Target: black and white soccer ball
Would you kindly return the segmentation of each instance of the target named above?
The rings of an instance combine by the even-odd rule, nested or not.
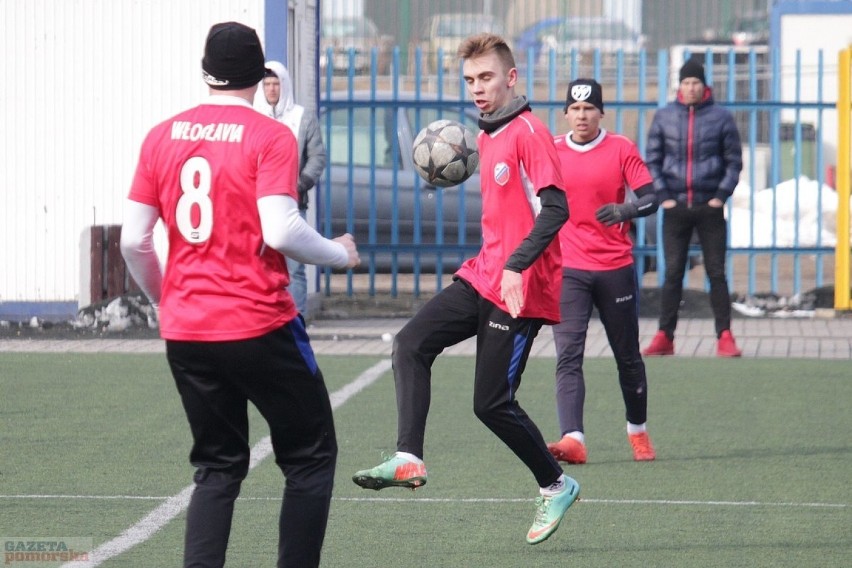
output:
[[[413,143],[413,161],[418,174],[431,185],[441,187],[450,187],[462,183],[474,174],[479,164],[479,153],[475,134],[461,123],[451,120],[441,119],[430,123],[420,131]]]

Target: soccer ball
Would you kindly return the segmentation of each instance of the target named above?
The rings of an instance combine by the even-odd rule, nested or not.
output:
[[[455,120],[435,120],[420,131],[413,143],[413,159],[415,168],[419,175],[432,186],[449,187],[457,185],[468,179],[477,170],[479,163],[479,156],[475,133]]]

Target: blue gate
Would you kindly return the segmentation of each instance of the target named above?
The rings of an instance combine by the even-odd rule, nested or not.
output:
[[[656,52],[544,52],[523,54],[517,91],[529,96],[533,109],[556,135],[566,130],[562,114],[566,84],[578,76],[594,77],[604,86],[607,112],[602,126],[634,139],[642,153],[653,112],[673,98],[678,68],[691,53],[702,59],[717,102],[734,112],[743,142],[744,162],[741,183],[726,206],[730,229],[728,276],[732,292],[742,294],[765,292],[790,295],[833,284],[836,196],[825,148],[831,146],[835,92],[826,93],[827,71],[823,53],[816,54],[816,63],[803,64],[800,52],[793,67],[782,68],[764,46],[683,45]],[[466,100],[460,66],[426,66],[426,55],[418,49],[403,70],[398,47],[391,50],[388,67],[380,64],[375,47],[366,66],[363,54],[350,49],[344,71],[328,64],[321,82],[320,117],[330,160],[320,188],[320,228],[327,237],[346,231],[355,234],[362,254],[363,269],[342,276],[323,271],[320,285],[324,293],[365,291],[372,296],[386,292],[395,297],[403,288],[416,296],[441,290],[459,263],[478,249],[479,194],[475,177],[458,188],[437,190],[427,187],[411,167],[411,144],[419,129],[438,117],[450,117],[476,127],[475,107]],[[653,217],[637,220],[635,253],[642,286],[662,285],[661,228]],[[705,287],[701,269],[691,287]],[[450,54],[437,53],[438,61]]]

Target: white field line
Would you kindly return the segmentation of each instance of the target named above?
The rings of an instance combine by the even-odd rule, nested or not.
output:
[[[847,508],[849,504],[839,503],[806,503],[784,502],[736,501],[669,500],[606,499],[588,498],[582,497],[578,500],[579,504],[630,505],[692,506],[751,507],[795,507],[818,508]],[[521,503],[532,502],[534,498],[420,498],[416,497],[408,498],[348,498],[342,497],[334,500],[353,502],[403,502],[466,503],[480,504],[485,503]]]
[[[732,501],[672,500],[610,499],[582,498],[578,502],[583,504],[684,506],[735,507],[791,507],[844,509],[851,506],[845,503],[793,502]],[[425,498],[412,496],[396,498],[390,497],[334,497],[333,501],[346,502],[386,503],[412,502],[421,503],[486,504],[517,503],[531,502],[532,498]],[[168,496],[99,495],[87,496],[82,495],[40,494],[28,495],[0,495],[0,500],[27,500],[52,499],[81,500],[118,500],[163,501],[173,498]],[[280,497],[238,497],[239,501],[280,501]]]
[[[88,560],[64,563],[61,568],[93,568],[114,557],[147,540],[174,518],[187,508],[195,485],[189,485],[175,495],[167,498],[165,502],[153,510],[142,519],[115,538],[99,546],[90,553]],[[391,360],[383,360],[367,370],[354,380],[329,396],[333,410],[338,408],[362,390],[374,382],[391,367]],[[272,452],[270,440],[268,436],[259,441],[251,450],[250,470],[255,467]]]

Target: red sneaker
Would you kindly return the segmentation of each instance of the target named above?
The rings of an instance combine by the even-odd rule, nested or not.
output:
[[[741,357],[742,351],[737,346],[733,336],[729,330],[725,330],[721,334],[718,340],[717,347],[717,357]]]
[[[633,450],[634,460],[637,461],[651,461],[655,459],[655,451],[652,445],[651,441],[647,432],[643,432],[636,434],[628,435],[628,438]]]
[[[674,343],[672,339],[669,339],[664,331],[659,330],[654,336],[648,347],[643,351],[643,355],[648,356],[663,356],[674,355]]]
[[[564,436],[559,442],[548,444],[547,447],[556,460],[574,464],[584,464],[587,460],[587,451],[585,445],[581,442],[569,436]]]

